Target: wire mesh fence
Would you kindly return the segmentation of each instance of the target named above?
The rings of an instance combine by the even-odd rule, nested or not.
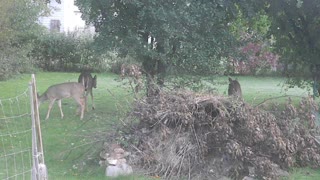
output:
[[[37,101],[35,93],[35,78],[32,74],[32,80],[29,85],[29,87],[22,93],[14,97],[0,99],[0,179],[41,179],[47,179],[46,169],[44,163],[41,135],[40,126],[38,115]]]

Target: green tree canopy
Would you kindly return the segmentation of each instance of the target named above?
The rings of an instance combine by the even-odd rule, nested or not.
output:
[[[188,72],[201,73],[207,72],[216,73],[216,69],[221,63],[221,58],[226,57],[235,52],[234,48],[238,45],[237,37],[230,30],[229,25],[239,17],[239,9],[241,9],[241,18],[251,18],[256,22],[247,24],[249,29],[257,30],[270,37],[274,37],[275,43],[275,50],[280,54],[283,64],[290,66],[297,76],[304,76],[297,73],[313,64],[319,64],[320,43],[319,34],[320,18],[319,3],[315,0],[285,0],[237,1],[229,0],[225,1],[217,0],[206,1],[192,0],[184,1],[178,0],[172,1],[160,0],[76,0],[86,22],[94,24],[98,32],[96,39],[102,51],[116,50],[120,55],[130,55],[151,67],[159,61],[176,69],[182,69]],[[148,43],[148,37],[155,38],[156,47]],[[256,20],[257,15],[264,18],[268,21]]]
[[[287,0],[283,1],[275,0],[264,0],[260,1],[246,2],[251,5],[251,9],[244,6],[240,6],[247,12],[246,17],[256,17],[256,12],[264,11],[271,21],[272,22],[268,33],[270,37],[274,37],[275,41],[274,46],[275,44],[274,50],[281,55],[281,61],[284,65],[284,69],[289,78],[289,84],[301,86],[304,82],[308,82],[313,76],[313,80],[320,81],[320,38],[319,34],[320,28],[320,10],[319,12],[320,5],[318,0]]]
[[[201,1],[195,0],[185,1],[151,0],[147,1],[143,0],[125,0],[121,1],[113,0],[76,0],[79,6],[84,18],[90,23],[94,24],[98,31],[97,41],[100,42],[102,48],[109,50],[116,50],[119,52],[140,58],[146,56],[158,58],[174,65],[181,65],[190,70],[194,70],[198,67],[207,68],[213,67],[209,63],[219,63],[218,57],[224,55],[229,51],[234,38],[229,33],[227,27],[228,21],[233,15],[229,9],[232,4],[227,2],[218,0],[214,1]],[[148,44],[148,36],[154,37],[157,44],[156,50],[152,51],[152,45]]]
[[[232,53],[236,40],[230,32],[228,28],[228,23],[235,17],[238,12],[234,2],[232,1],[210,0],[212,1],[198,0],[147,0],[76,0],[77,4],[83,14],[83,18],[89,23],[94,24],[97,31],[96,41],[102,51],[116,51],[121,55],[130,55],[143,63],[144,68],[151,77],[155,74],[163,72],[165,67],[169,66],[173,69],[190,73],[205,73],[210,74],[217,73],[216,68],[221,65],[221,58],[227,56]]]
[[[313,0],[284,1],[280,1],[272,0],[269,6],[264,9],[273,20],[272,33],[276,35],[279,52],[292,58],[292,63],[306,64],[310,64],[319,63],[320,47],[320,13],[319,9],[320,7],[319,1]]]
[[[289,77],[300,78],[300,80],[307,76],[310,80],[309,66],[320,64],[320,35],[319,37],[320,29],[320,12],[319,10],[320,6],[319,1],[315,0],[263,0],[253,3],[252,9],[256,12],[262,10],[268,15],[272,22],[269,34],[274,36],[276,41],[275,46],[276,46],[275,50],[281,55],[281,60],[288,70]],[[295,84],[300,84],[302,81],[291,81]],[[319,67],[317,71],[320,71]]]
[[[42,28],[37,22],[38,18],[45,9],[44,2],[40,0],[39,1],[21,0],[0,0],[0,79],[4,79],[8,77],[13,73],[24,71],[26,67],[30,67],[30,63],[27,56],[30,51],[31,51],[34,38],[41,32]]]

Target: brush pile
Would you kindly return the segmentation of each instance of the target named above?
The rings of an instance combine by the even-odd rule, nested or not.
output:
[[[294,107],[289,100],[284,110],[274,107],[272,111],[266,111],[229,97],[225,97],[209,94],[196,94],[192,92],[181,91],[179,92],[162,92],[156,97],[150,97],[136,101],[132,115],[140,120],[131,133],[129,142],[131,142],[131,154],[130,163],[143,168],[153,175],[162,177],[166,179],[178,179],[182,178],[193,179],[218,179],[226,176],[236,179],[241,179],[246,176],[261,179],[276,179],[287,174],[285,170],[290,167],[303,166],[320,167],[320,148],[316,138],[319,132],[315,122],[317,118],[315,113],[319,110],[312,98],[306,98],[302,100],[298,108]]]

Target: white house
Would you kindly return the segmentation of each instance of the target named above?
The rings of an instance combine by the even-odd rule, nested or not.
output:
[[[74,0],[61,0],[61,3],[57,3],[55,0],[51,0],[49,4],[48,5],[52,13],[48,16],[39,18],[39,22],[46,27],[51,31],[55,31],[67,33],[67,32],[80,31],[86,32],[89,33],[94,33],[94,28],[95,27],[86,25],[84,20],[81,19],[81,13],[78,8],[74,3]]]

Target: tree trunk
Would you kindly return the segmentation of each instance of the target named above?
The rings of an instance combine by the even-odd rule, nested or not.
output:
[[[142,65],[146,74],[146,93],[147,97],[150,97],[159,95],[160,90],[163,86],[164,85],[165,67],[166,69],[165,65],[161,60],[152,58],[150,57],[145,57]]]

